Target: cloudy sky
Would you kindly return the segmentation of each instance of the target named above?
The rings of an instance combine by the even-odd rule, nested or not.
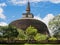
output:
[[[22,13],[24,13],[25,12],[28,0],[0,0],[0,27],[2,25],[3,26],[8,24],[17,19],[23,18],[22,17]],[[48,25],[49,20],[53,18],[55,16],[59,14],[60,14],[60,0],[29,0],[30,2],[31,7],[31,11],[34,15],[34,18],[37,19],[41,20],[42,21],[46,24]]]

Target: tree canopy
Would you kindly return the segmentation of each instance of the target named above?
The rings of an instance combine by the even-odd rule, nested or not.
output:
[[[2,35],[0,35],[0,37],[5,38],[10,38],[17,37],[18,33],[17,30],[18,29],[12,26],[6,26],[4,27],[0,27],[0,33],[2,33]]]
[[[49,22],[49,29],[52,31],[53,35],[60,37],[60,15],[56,16]]]

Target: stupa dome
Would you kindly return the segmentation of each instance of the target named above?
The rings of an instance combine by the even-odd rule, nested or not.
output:
[[[38,30],[39,33],[45,34],[49,34],[49,32],[47,26],[41,21],[36,19],[35,20],[33,15],[34,14],[30,13],[30,3],[28,1],[28,7],[27,5],[26,13],[23,13],[23,17],[20,19],[14,21],[9,24],[12,25],[20,29],[25,30],[26,30],[26,27],[27,29],[30,25],[34,27]]]
[[[47,34],[46,33],[48,34],[49,32],[47,27],[42,21],[34,19],[21,19],[14,21],[10,24],[12,25],[23,30],[26,30],[26,27],[27,29],[30,25],[36,28],[38,31],[39,32],[43,34]]]

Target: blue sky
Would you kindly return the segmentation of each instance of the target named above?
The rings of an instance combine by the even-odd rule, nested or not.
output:
[[[25,10],[26,10],[26,6],[27,6],[27,0],[0,0],[0,25],[2,25],[3,24],[4,25],[4,24],[8,24],[11,23],[12,21],[22,18],[22,13],[25,13],[26,11]],[[47,21],[48,21],[55,16],[60,14],[60,0],[29,0],[30,1],[30,6],[31,6],[31,13],[33,13],[36,19],[44,20],[44,22],[46,22],[49,23]],[[47,20],[48,19],[48,20]]]

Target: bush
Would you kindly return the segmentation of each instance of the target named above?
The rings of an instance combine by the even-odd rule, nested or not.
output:
[[[47,40],[57,40],[57,38],[53,37],[52,37]]]
[[[45,40],[47,39],[47,36],[39,33],[38,32],[34,38],[34,39],[38,41]]]

